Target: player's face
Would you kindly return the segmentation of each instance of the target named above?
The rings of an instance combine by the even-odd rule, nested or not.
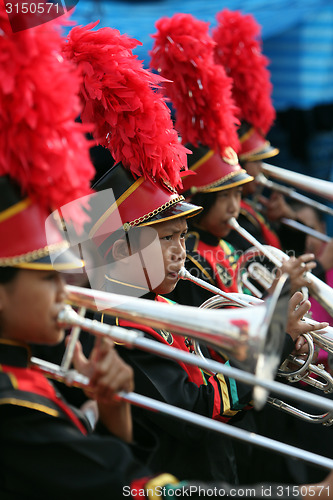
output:
[[[254,180],[245,184],[244,185],[243,192],[244,196],[254,195],[258,187],[258,183],[256,180],[256,176],[260,173],[262,172],[262,161],[247,161],[249,162],[245,162],[244,167],[248,174],[254,177]]]
[[[201,217],[200,222],[200,227],[220,239],[225,237],[230,233],[230,228],[227,222],[231,217],[238,218],[242,193],[242,187],[236,187],[224,190],[218,192],[215,202],[208,212]]]
[[[4,338],[28,343],[47,344],[52,345],[60,342],[63,338],[64,334],[64,330],[57,325],[57,318],[58,314],[63,307],[66,295],[65,288],[65,282],[61,275],[55,271],[26,270],[22,269],[18,273],[13,280],[6,284],[0,284],[0,336]]]
[[[166,294],[171,292],[175,287],[178,281],[178,274],[180,270],[184,265],[186,256],[185,240],[185,236],[187,232],[187,223],[185,218],[177,218],[169,221],[158,223],[153,226],[157,232],[161,247],[164,265],[165,278],[154,290],[154,292],[160,294]]]

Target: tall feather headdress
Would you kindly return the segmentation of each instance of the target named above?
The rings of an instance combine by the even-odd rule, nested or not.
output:
[[[81,88],[81,95],[84,107],[81,117],[82,121],[95,124],[93,134],[98,144],[108,148],[116,162],[120,162],[135,176],[141,176],[169,183],[175,187],[181,185],[180,171],[185,169],[187,164],[186,149],[179,144],[177,134],[173,127],[169,109],[155,90],[162,78],[143,68],[142,62],[132,53],[132,49],[140,43],[115,29],[103,28],[93,31],[98,22],[82,27],[73,27],[64,48],[64,55],[76,63],[83,76],[83,84]]]
[[[153,224],[165,219],[193,215],[201,210],[197,207],[184,203],[184,198],[176,190],[182,186],[181,177],[182,173],[187,167],[187,149],[178,141],[178,135],[173,126],[170,110],[156,89],[162,81],[161,77],[143,68],[142,63],[131,51],[139,42],[110,28],[94,29],[98,23],[92,23],[86,26],[74,27],[69,34],[63,49],[64,55],[76,64],[83,78],[80,95],[83,103],[82,121],[94,124],[93,135],[97,143],[109,149],[115,163],[95,184],[94,188],[98,191],[112,190],[112,199],[107,207],[94,207],[94,224],[90,231],[90,236],[98,245],[105,258],[112,248],[113,234],[119,230],[127,231],[133,226]]]
[[[226,9],[216,14],[217,25],[212,31],[212,37],[215,42],[215,61],[223,66],[228,75],[233,79],[232,95],[239,110],[238,118],[243,122],[239,134],[242,143],[242,135],[248,135],[251,127],[264,138],[274,122],[276,114],[272,102],[272,85],[268,68],[269,60],[262,52],[261,28],[252,15]],[[242,144],[240,157],[246,153],[264,154],[264,158],[278,153],[277,149],[268,147],[269,143],[262,142],[261,147],[264,151],[260,151],[260,138],[257,136],[257,143],[252,136],[253,144]],[[244,126],[246,122],[248,126]]]
[[[196,146],[201,143],[221,153],[228,147],[238,150],[238,142],[235,126],[236,121],[235,114],[236,110],[231,98],[231,89],[232,81],[226,74],[223,68],[214,63],[214,48],[215,44],[209,35],[209,24],[199,20],[189,14],[177,14],[170,18],[163,17],[156,22],[157,33],[153,34],[154,44],[151,53],[151,67],[158,71],[168,81],[164,83],[165,90],[175,109],[175,125],[181,136],[184,143],[190,143]]]
[[[0,223],[1,238],[0,265],[43,266],[49,265],[48,256],[54,246],[68,245],[55,230],[45,238],[45,220],[52,211],[91,193],[90,183],[95,173],[89,154],[90,145],[86,138],[87,127],[75,121],[80,112],[78,92],[80,81],[77,70],[61,55],[62,41],[59,24],[54,22],[13,34],[6,13],[1,5],[0,12],[0,175],[1,182]],[[83,208],[77,208],[68,215],[81,228],[87,217]]]
[[[209,24],[199,20],[189,14],[176,14],[170,18],[162,17],[156,24],[157,32],[153,34],[154,44],[151,53],[151,66],[167,79],[164,83],[165,91],[175,110],[175,126],[179,132],[183,143],[192,149],[193,155],[189,157],[189,166],[197,175],[184,178],[184,191],[192,190],[213,191],[221,189],[227,176],[233,185],[240,180],[237,176],[240,172],[236,152],[240,148],[235,124],[239,124],[236,114],[236,108],[231,98],[232,80],[227,76],[223,67],[215,63],[214,58],[215,43],[209,35]]]

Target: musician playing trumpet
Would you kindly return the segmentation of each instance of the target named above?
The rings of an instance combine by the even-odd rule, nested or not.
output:
[[[29,343],[54,345],[63,339],[64,332],[57,322],[58,313],[63,308],[66,297],[64,277],[59,272],[82,267],[83,262],[68,250],[68,243],[56,225],[47,223],[50,210],[58,206],[65,184],[68,197],[63,202],[75,199],[77,191],[70,189],[72,179],[81,167],[80,188],[84,183],[84,173],[91,174],[87,145],[84,140],[84,130],[75,121],[77,100],[66,102],[63,90],[64,81],[69,83],[68,90],[75,91],[77,74],[65,62],[60,53],[59,32],[50,24],[13,34],[7,17],[0,11],[1,39],[1,52],[6,70],[5,91],[0,98],[6,113],[2,114],[4,139],[0,157],[0,369],[0,390],[1,498],[19,499],[26,498],[67,498],[84,500],[94,497],[120,499],[128,492],[133,497],[145,497],[158,486],[172,490],[183,487],[170,474],[154,479],[150,470],[135,458],[134,451],[139,452],[141,457],[148,451],[147,433],[143,448],[132,442],[132,424],[128,406],[113,401],[113,394],[121,389],[131,391],[133,387],[133,372],[118,356],[112,343],[105,341],[96,345],[88,361],[77,348],[74,359],[77,368],[90,377],[89,395],[98,403],[100,419],[94,433],[83,413],[67,404],[43,374],[31,364]],[[23,127],[24,142],[17,121],[11,120],[14,102],[19,102],[20,113],[14,115]],[[332,482],[331,475],[327,484],[310,486],[320,492],[328,492]],[[28,104],[16,93],[27,83]],[[22,108],[29,112],[32,101],[34,105],[34,120],[27,120]],[[230,484],[212,484],[230,493]],[[57,118],[56,124],[48,121],[55,111]],[[16,153],[18,141],[21,145],[19,160]],[[70,160],[70,169],[63,171],[62,167]],[[51,139],[56,128],[56,142]],[[51,90],[52,106],[48,108]],[[40,163],[44,167],[38,177]],[[45,197],[53,206],[45,205]],[[257,492],[260,497],[260,485]]]
[[[131,171],[131,161],[140,143],[139,137],[121,146],[122,158],[93,185],[98,194],[91,202],[91,222],[88,234],[104,260],[105,280],[104,289],[109,292],[145,298],[160,302],[170,302],[161,295],[171,292],[176,286],[179,279],[178,274],[186,259],[185,239],[187,228],[187,221],[201,211],[201,207],[186,202],[171,183],[171,177],[165,183],[166,166],[176,164],[168,161],[172,154],[171,148],[163,149],[156,136],[147,141],[157,146],[154,158],[156,163],[153,177],[148,167],[152,161],[147,147],[143,148],[135,170]],[[221,421],[229,421],[241,411],[251,408],[252,389],[220,375],[205,374],[200,369],[165,359],[149,353],[117,346],[118,352],[134,369],[136,388],[140,393]],[[208,480],[228,480],[235,484],[238,480],[232,442],[227,436],[217,436],[204,430],[195,429],[189,424],[175,424],[170,418],[139,409],[134,409],[134,425],[139,421],[149,423],[149,427],[158,435],[159,445],[148,464],[155,471],[168,470],[184,477]],[[160,330],[144,326],[117,317],[114,322],[121,327],[141,329],[148,338],[187,352],[193,349],[191,339],[175,335],[172,331]],[[301,300],[297,297],[291,303],[290,319],[285,354],[291,351],[300,333],[300,329],[307,328],[300,319],[309,306],[305,304],[295,311],[295,305]],[[68,45],[79,62],[87,56],[81,52],[87,32],[78,29]],[[247,174],[234,162],[235,154],[231,150],[228,159],[232,179],[248,179]],[[143,129],[149,115],[145,113],[140,121],[140,115],[136,112],[137,128]],[[127,103],[138,101],[137,88],[127,92]],[[125,131],[120,134],[119,129],[110,130],[110,137],[124,137]],[[118,152],[110,141],[107,145],[114,157]],[[92,110],[92,103],[85,92],[88,112]],[[91,48],[96,59],[99,49],[97,43]],[[98,317],[104,322],[112,322],[105,314]],[[103,74],[113,77],[107,73],[107,68],[103,65]],[[87,75],[87,83],[91,84],[91,75]],[[171,176],[177,177],[175,166]],[[112,86],[107,92],[117,92]],[[87,274],[94,274],[92,268]],[[170,316],[174,306],[170,306]],[[159,130],[156,124],[152,129]]]

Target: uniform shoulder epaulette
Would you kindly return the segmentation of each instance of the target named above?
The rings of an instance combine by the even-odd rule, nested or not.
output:
[[[25,391],[18,388],[15,378],[11,373],[0,372],[0,407],[8,405],[19,406],[32,409],[43,412],[56,417],[60,416],[59,406],[57,407],[56,403],[41,395],[29,391]]]

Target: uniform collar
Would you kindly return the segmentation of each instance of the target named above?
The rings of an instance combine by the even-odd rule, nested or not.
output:
[[[198,227],[196,227],[194,226],[191,230],[198,233],[201,241],[206,244],[212,246],[218,246],[219,244],[220,239],[208,232]]]
[[[105,274],[105,286],[106,292],[119,294],[121,295],[138,297],[150,300],[155,300],[156,294],[150,291],[145,288],[128,283],[118,280],[113,279]]]
[[[0,339],[0,364],[13,366],[21,368],[25,368],[28,366],[31,354],[30,349],[27,345],[13,341],[5,339]]]

